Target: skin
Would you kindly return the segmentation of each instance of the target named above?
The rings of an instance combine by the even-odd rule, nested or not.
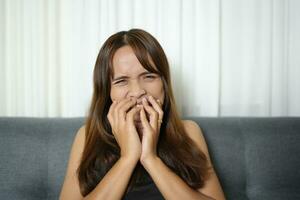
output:
[[[100,182],[86,197],[82,197],[76,173],[84,147],[85,139],[85,130],[84,126],[79,129],[74,140],[71,151],[66,175],[59,200],[72,199],[77,200],[86,199],[93,200],[100,199],[119,200],[123,196],[137,162],[140,161],[151,177],[164,198],[168,200],[186,199],[195,200],[226,200],[217,176],[213,169],[210,178],[205,182],[205,186],[197,190],[190,188],[184,181],[165,165],[156,153],[156,145],[158,141],[161,121],[163,114],[161,102],[165,99],[161,78],[154,74],[145,74],[146,71],[142,66],[129,46],[124,46],[116,51],[113,60],[113,64],[114,76],[111,83],[111,91],[110,95],[113,102],[110,108],[107,116],[112,127],[113,133],[121,149],[121,157],[108,172]],[[198,124],[192,121],[186,120],[183,123],[187,133],[195,143],[206,155],[211,166],[212,166],[205,140]],[[120,79],[114,80],[121,76],[127,76]]]

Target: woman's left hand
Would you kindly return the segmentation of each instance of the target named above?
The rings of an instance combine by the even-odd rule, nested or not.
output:
[[[140,160],[142,164],[149,159],[158,157],[157,156],[157,152],[156,150],[159,137],[160,129],[163,117],[163,111],[161,107],[159,100],[155,100],[152,96],[148,96],[148,101],[145,97],[142,101],[143,105],[143,107],[140,112],[140,117],[143,128],[142,145],[142,151],[141,155]],[[149,121],[147,120],[146,113],[147,113],[149,117]],[[149,105],[149,101],[150,103],[152,105]]]

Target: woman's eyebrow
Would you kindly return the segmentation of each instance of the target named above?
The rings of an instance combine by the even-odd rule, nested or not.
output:
[[[129,77],[127,76],[118,76],[120,77],[113,78],[112,82],[113,81],[116,81],[121,79],[125,79]]]
[[[112,79],[114,80],[111,81],[116,81],[122,79],[126,79],[130,77],[124,75],[123,76],[119,76]],[[146,71],[141,73],[140,72],[139,77],[147,74],[154,74],[151,72]]]
[[[138,76],[141,76],[149,74],[154,74],[152,72],[146,71],[142,73]]]

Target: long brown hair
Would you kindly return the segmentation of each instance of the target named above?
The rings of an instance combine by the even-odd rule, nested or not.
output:
[[[177,112],[171,84],[169,66],[166,56],[162,48],[156,39],[146,31],[139,29],[130,29],[132,30],[118,32],[108,38],[101,48],[96,61],[93,74],[93,83],[94,89],[89,112],[86,119],[85,128],[86,137],[85,141],[85,145],[80,164],[77,170],[80,188],[82,195],[85,196],[92,191],[120,157],[120,149],[112,133],[111,127],[107,117],[108,111],[112,102],[110,96],[111,78],[113,74],[112,60],[115,52],[122,46],[129,45],[133,50],[139,61],[146,70],[160,75],[162,80],[165,94],[163,105],[164,115],[157,146],[157,151],[158,155],[166,165],[185,181],[189,186],[195,189],[203,186],[208,173],[208,163],[205,155],[187,135],[182,122]],[[136,185],[144,181],[146,170],[138,163],[132,175],[127,188],[127,192]],[[151,65],[149,57],[151,58],[155,67]]]

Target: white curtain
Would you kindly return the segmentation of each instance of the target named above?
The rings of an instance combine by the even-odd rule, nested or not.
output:
[[[171,65],[171,71],[178,108],[184,116],[300,116],[300,12],[300,1],[294,0],[102,0],[0,0],[0,116],[68,117],[86,116],[92,95],[92,73],[97,54],[102,44],[109,35],[121,30],[127,30],[134,27],[147,30],[159,40],[165,50]]]

